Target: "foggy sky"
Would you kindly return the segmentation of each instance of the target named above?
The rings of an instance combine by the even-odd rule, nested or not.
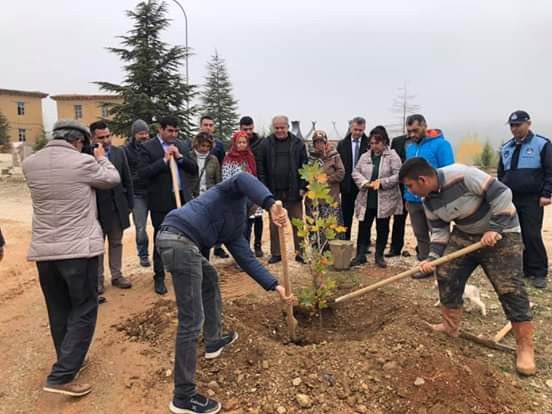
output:
[[[398,88],[406,81],[430,126],[442,128],[453,141],[473,132],[498,144],[510,135],[505,123],[509,112],[524,108],[533,116],[534,130],[552,137],[552,2],[548,0],[517,1],[509,0],[415,0],[390,0],[383,2],[355,0],[325,1],[303,0],[202,0],[182,1],[189,17],[189,44],[195,54],[190,60],[190,80],[197,85],[203,83],[206,62],[216,49],[226,61],[241,114],[253,115],[259,127],[268,127],[273,115],[282,113],[302,122],[303,134],[309,129],[311,120],[317,120],[319,127],[333,135],[332,120],[343,134],[348,119],[356,115],[367,117],[369,127],[397,122],[390,110]],[[125,13],[139,2],[128,0],[76,1],[72,0],[14,1],[3,0],[0,16],[0,88],[39,90],[50,94],[99,92],[92,81],[99,80],[118,82],[122,79],[121,62],[104,47],[119,45],[116,36],[124,34],[131,24]],[[162,38],[172,44],[184,44],[184,20],[180,10],[169,0],[170,17],[174,20]],[[55,119],[55,103],[47,98],[44,102],[46,127],[50,127]]]

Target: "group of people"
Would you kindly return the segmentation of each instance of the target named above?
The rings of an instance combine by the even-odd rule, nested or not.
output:
[[[86,395],[92,387],[73,381],[87,363],[87,353],[94,332],[99,299],[104,291],[103,247],[106,237],[112,286],[125,290],[132,284],[121,272],[123,230],[130,226],[129,215],[132,211],[137,251],[142,266],[151,266],[146,226],[149,214],[154,229],[153,252],[154,288],[158,294],[166,294],[165,270],[171,273],[178,309],[178,328],[175,359],[175,393],[169,409],[175,413],[216,413],[221,404],[196,392],[195,373],[197,340],[202,330],[207,358],[217,358],[224,348],[239,338],[237,332],[222,332],[221,298],[217,271],[209,261],[211,248],[217,256],[227,257],[226,247],[241,268],[268,291],[275,291],[285,303],[294,300],[262,264],[263,211],[270,212],[270,265],[282,260],[277,230],[291,218],[302,218],[307,184],[298,171],[309,162],[319,163],[328,176],[328,184],[338,207],[326,205],[323,214],[334,215],[348,229],[343,237],[350,239],[354,215],[358,220],[357,252],[352,265],[364,264],[371,244],[371,226],[376,223],[375,264],[385,268],[385,258],[403,254],[406,215],[409,214],[417,243],[416,254],[421,263],[416,278],[425,278],[435,274],[430,261],[479,239],[489,248],[437,269],[443,321],[433,329],[458,336],[464,286],[475,267],[481,265],[492,282],[515,332],[518,345],[517,371],[525,375],[534,375],[531,312],[522,277],[530,278],[536,287],[546,287],[548,264],[541,234],[544,206],[550,204],[552,189],[552,143],[531,131],[529,114],[518,110],[508,118],[514,137],[502,147],[497,179],[473,167],[454,164],[453,148],[439,129],[429,129],[423,115],[411,115],[406,122],[407,134],[390,140],[385,127],[377,126],[366,135],[366,121],[359,116],[351,120],[349,134],[334,147],[324,131],[314,131],[311,148],[290,132],[287,116],[273,117],[271,134],[264,138],[257,135],[252,117],[244,116],[227,152],[221,140],[214,138],[214,120],[208,116],[201,117],[199,134],[186,141],[179,139],[178,118],[161,117],[156,136],[150,137],[150,126],[141,120],[134,121],[128,141],[121,149],[111,144],[110,128],[102,120],[91,124],[89,129],[75,121],[59,121],[53,128],[53,138],[45,148],[24,161],[23,169],[33,202],[33,230],[29,259],[36,261],[41,285],[45,297],[57,359],[43,389],[73,396]],[[296,261],[304,263],[301,241],[294,227],[293,234]],[[391,217],[393,221],[390,248],[386,254]],[[176,162],[178,174],[171,176],[171,158]],[[179,193],[184,206],[177,209],[175,192]],[[277,200],[282,202],[284,210],[274,207]]]

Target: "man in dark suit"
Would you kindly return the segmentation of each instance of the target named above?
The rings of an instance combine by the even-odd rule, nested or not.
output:
[[[161,119],[157,136],[144,143],[142,147],[139,174],[148,180],[148,204],[150,209],[152,222],[154,229],[154,284],[155,292],[162,295],[167,293],[164,281],[165,275],[162,260],[157,250],[156,243],[157,232],[167,213],[177,207],[173,187],[169,163],[170,156],[175,158],[178,169],[177,184],[179,188],[180,198],[183,204],[191,199],[191,193],[184,183],[184,172],[193,175],[198,175],[198,166],[191,157],[183,142],[177,139],[178,133],[178,119],[169,115]]]
[[[404,245],[404,240],[406,219],[408,214],[404,199],[404,187],[401,183],[400,187],[403,198],[403,214],[393,216],[393,222],[391,243],[389,253],[384,256],[388,257],[400,256]],[[402,135],[392,139],[391,148],[396,151],[400,158],[402,163],[404,163],[406,159],[406,147],[409,142],[407,135]]]
[[[96,198],[99,219],[104,235],[108,242],[108,256],[112,287],[113,286],[126,290],[132,286],[131,282],[123,276],[121,269],[123,248],[122,239],[124,230],[130,226],[129,214],[133,206],[133,185],[126,155],[123,149],[111,145],[111,133],[105,122],[98,121],[90,124],[90,129],[93,145],[103,145],[107,157],[120,174],[121,183],[109,190],[96,190]],[[98,270],[98,294],[104,294],[104,259],[103,255],[99,257]]]
[[[358,189],[352,177],[352,172],[362,154],[368,150],[369,144],[368,138],[365,134],[366,124],[366,120],[361,117],[355,117],[351,122],[349,133],[338,143],[337,150],[341,157],[345,168],[345,179],[340,183],[341,195],[341,206],[344,224],[347,229],[345,236],[348,241],[351,237],[351,229],[353,218],[355,201],[358,193]]]

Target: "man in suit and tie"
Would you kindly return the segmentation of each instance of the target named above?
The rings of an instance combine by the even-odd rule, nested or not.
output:
[[[358,193],[358,189],[352,177],[352,172],[362,154],[368,150],[369,144],[368,138],[365,134],[366,124],[366,120],[361,117],[356,117],[351,121],[350,130],[346,137],[340,141],[337,146],[337,150],[341,157],[345,168],[345,179],[340,183],[341,197],[341,206],[344,224],[347,229],[345,236],[348,241],[351,237],[351,229],[353,218],[355,201]]]
[[[133,206],[133,186],[125,150],[112,145],[111,138],[111,133],[105,121],[96,121],[89,126],[93,145],[103,145],[106,156],[120,174],[121,182],[113,188],[106,190],[96,190],[96,198],[99,220],[105,237],[108,241],[108,257],[112,286],[122,289],[127,289],[132,286],[131,282],[123,276],[121,269],[123,248],[122,238],[124,230],[130,226],[129,214]],[[104,294],[104,259],[103,255],[99,257],[98,270],[98,294]],[[104,302],[100,298],[100,303]]]
[[[154,288],[156,293],[162,295],[167,293],[164,281],[165,275],[162,260],[157,250],[156,241],[157,232],[167,213],[176,208],[176,203],[169,163],[170,157],[174,157],[178,168],[177,183],[182,204],[192,199],[191,192],[184,184],[183,177],[185,173],[197,176],[198,172],[197,164],[191,157],[183,142],[177,139],[178,135],[178,118],[171,116],[167,116],[158,121],[160,125],[157,136],[143,144],[141,155],[141,166],[138,173],[148,181],[148,200],[154,232]]]

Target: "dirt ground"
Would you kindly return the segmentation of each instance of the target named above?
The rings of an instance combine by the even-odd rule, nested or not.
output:
[[[325,315],[323,328],[303,315],[298,315],[303,346],[287,343],[285,320],[275,296],[267,294],[244,274],[236,272],[231,259],[214,261],[221,274],[226,328],[238,330],[241,338],[218,359],[208,362],[199,354],[198,384],[200,389],[224,402],[225,412],[240,413],[481,413],[552,413],[552,297],[549,290],[529,289],[534,308],[536,328],[538,376],[528,379],[518,378],[513,367],[513,354],[492,350],[462,339],[454,340],[429,333],[421,320],[438,321],[439,315],[435,302],[437,293],[432,281],[404,280],[357,299],[339,305]],[[95,339],[90,354],[92,363],[80,378],[94,385],[93,393],[82,399],[76,400],[42,392],[41,387],[54,358],[46,311],[35,268],[25,257],[31,234],[32,207],[25,184],[0,182],[0,224],[8,242],[5,259],[0,264],[0,413],[164,413],[171,397],[176,319],[173,291],[169,281],[170,294],[162,299],[152,291],[151,270],[138,266],[132,230],[125,232],[124,272],[134,283],[133,289],[123,291],[107,286],[107,304],[101,305]],[[477,308],[466,313],[464,329],[491,337],[507,322],[488,281],[479,272],[470,280],[480,288],[489,313],[483,318]],[[389,267],[382,271],[369,264],[357,271],[333,273],[343,293],[414,266],[414,258],[389,259]],[[293,262],[291,268],[293,286],[307,285],[306,269]],[[544,235],[548,250],[552,255],[552,209],[547,208]],[[409,229],[406,250],[413,252],[412,236]],[[281,265],[272,265],[271,270],[278,275]],[[509,345],[514,343],[511,334],[503,342]]]

